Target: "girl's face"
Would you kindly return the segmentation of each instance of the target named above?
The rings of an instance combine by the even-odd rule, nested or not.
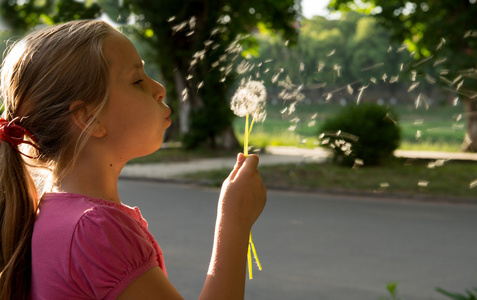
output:
[[[164,131],[172,124],[169,117],[171,110],[163,101],[166,93],[163,86],[146,75],[141,58],[133,44],[123,35],[119,33],[114,33],[105,42],[103,48],[104,54],[110,65],[110,92],[109,101],[104,114],[101,119],[101,123],[105,127],[107,135],[107,141],[112,147],[112,154],[121,161],[126,162],[133,158],[149,154],[159,149],[162,144]]]

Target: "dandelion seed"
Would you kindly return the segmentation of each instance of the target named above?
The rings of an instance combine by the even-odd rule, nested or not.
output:
[[[219,61],[215,61],[217,62],[213,62],[211,65],[212,69],[215,68],[220,65]]]
[[[289,40],[287,40],[286,42],[285,40],[284,46],[287,47],[288,47],[289,43]]]
[[[231,19],[229,15],[222,15],[224,16],[220,16],[217,20],[217,23],[225,25],[230,22]]]
[[[388,53],[391,52],[393,48],[391,47],[393,46],[389,46],[387,51]]]
[[[216,50],[220,45],[219,44],[214,44],[211,48],[213,49],[211,50]]]
[[[409,86],[408,93],[412,91],[418,86],[419,86],[420,82],[417,82],[413,83],[410,87]]]
[[[418,182],[418,186],[421,187],[427,187],[429,183],[429,181],[426,181],[422,180]]]
[[[367,84],[366,86],[362,86],[359,90],[359,92],[356,102],[357,106],[360,102],[362,97],[363,92],[368,86]]]
[[[403,71],[404,67],[404,63],[401,63],[400,67],[400,71]]]
[[[332,93],[328,93],[328,94],[325,100],[327,103],[332,97]]]
[[[334,50],[333,50],[328,54],[327,55],[328,57],[334,55],[336,50],[335,48]]]
[[[308,123],[308,127],[312,127],[315,126],[316,122],[317,121],[313,120]]]
[[[186,87],[182,92],[182,102],[186,102],[188,100],[189,96],[188,90]]]
[[[302,61],[300,64],[299,71],[302,72],[304,71],[305,67],[304,63]]]
[[[237,66],[236,70],[238,74],[242,74],[246,73],[249,69],[251,65],[246,61],[245,60],[243,61]]]
[[[398,52],[398,53],[403,51],[407,48],[405,47],[407,46],[403,45],[399,48],[398,48],[396,52]]]
[[[389,183],[385,182],[381,183],[380,184],[380,188],[383,188],[384,189],[389,187],[390,186]]]
[[[436,83],[436,79],[430,75],[428,74],[426,74],[425,77],[426,81],[430,84],[434,84]]]
[[[350,84],[347,85],[347,90],[350,95],[352,95],[354,91]]]
[[[316,113],[312,115],[310,119],[313,120],[315,120],[317,118],[318,114],[319,113]]]
[[[449,86],[452,86],[453,85],[452,81],[451,81],[446,78],[442,76],[439,76],[440,79]]]
[[[295,130],[297,126],[296,124],[294,125],[290,125],[288,129],[290,131],[295,131]]]
[[[454,98],[452,102],[453,104],[453,106],[457,106],[459,102],[459,98],[457,97],[455,98]]]
[[[457,84],[456,89],[457,91],[461,88],[464,82],[464,80],[462,80]]]
[[[270,70],[270,68],[266,68],[264,72],[264,74],[268,73]]]
[[[193,75],[189,74],[186,78],[187,81],[191,80],[193,77]]]
[[[415,102],[415,104],[416,110],[421,104],[422,102],[425,106],[426,111],[428,108],[429,110],[429,106],[426,99],[426,96],[421,93],[420,93],[417,98]]]
[[[206,50],[201,50],[199,51],[198,51],[193,54],[193,58],[203,60],[205,58]]]
[[[464,39],[465,38],[473,37],[473,38],[477,37],[477,31],[475,30],[471,30],[467,31],[464,35]]]
[[[223,77],[218,81],[222,83],[226,81],[226,77]]]
[[[197,18],[194,16],[192,16],[189,20],[189,27],[190,29],[194,29],[195,27]]]
[[[214,36],[215,35],[219,32],[219,28],[213,28],[210,33],[210,36]]]
[[[207,40],[205,41],[204,42],[204,46],[207,47],[209,47],[212,43],[213,45],[213,41],[211,40]]]
[[[171,17],[166,21],[170,23],[171,22],[175,20],[176,18],[176,16],[173,16]]]
[[[397,76],[393,76],[391,77],[389,82],[392,84],[398,82],[399,76],[400,75],[395,75]]]
[[[436,51],[438,51],[446,42],[447,41],[443,38],[441,38],[441,40],[437,47],[436,46]]]
[[[423,119],[416,119],[415,121],[414,119],[413,125],[422,125],[424,121]]]
[[[340,66],[336,64],[333,66],[333,70],[336,71],[338,77],[340,77],[341,66]]]
[[[375,77],[371,77],[370,80],[372,83],[376,84],[377,81]]]
[[[452,86],[453,85],[459,81],[462,77],[462,74],[458,75],[452,82]]]
[[[411,72],[411,81],[416,81],[417,72],[414,70],[412,71]]]
[[[296,111],[296,106],[297,102],[292,102],[294,103],[291,103],[289,108],[288,111],[288,115],[290,115]]]
[[[190,32],[186,33],[186,36],[191,36],[196,32],[194,31],[188,31]]]
[[[387,73],[383,74],[382,78],[383,82],[386,82],[387,78],[387,74],[385,74]]]
[[[470,181],[469,188],[472,189],[476,187],[477,187],[477,179],[475,180],[471,182]]]
[[[433,65],[434,66],[436,66],[443,63],[447,60],[447,58],[443,58],[443,59],[436,60]]]
[[[286,107],[279,112],[283,115],[288,109],[288,107]]]
[[[187,26],[188,22],[186,21],[182,22],[180,24],[176,25],[171,28],[173,32],[173,34],[174,34],[182,30]]]
[[[420,130],[417,130],[416,132],[415,139],[418,140],[421,136],[422,135]]]
[[[197,93],[199,90],[200,89],[204,86],[204,81],[201,81],[197,86]]]
[[[319,62],[317,67],[317,71],[320,72],[322,71],[325,65],[323,62]]]
[[[274,83],[278,80],[278,78],[281,73],[282,72],[278,72],[277,74],[272,77],[271,82]]]
[[[358,168],[364,165],[364,161],[362,159],[356,158],[354,162],[354,164],[352,168]]]
[[[448,75],[449,71],[449,69],[445,69],[441,70],[442,71],[438,74],[443,75]]]

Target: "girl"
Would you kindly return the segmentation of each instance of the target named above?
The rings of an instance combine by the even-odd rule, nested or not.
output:
[[[1,95],[4,105],[4,112],[0,121],[0,299],[181,299],[180,295],[168,280],[161,250],[150,233],[138,209],[121,204],[117,189],[117,181],[121,170],[128,160],[151,153],[160,148],[164,131],[170,126],[170,109],[164,104],[165,88],[145,74],[142,60],[132,43],[123,35],[102,21],[76,21],[40,30],[27,36],[12,48],[3,63],[1,77]],[[241,299],[244,294],[246,258],[249,231],[265,206],[266,192],[257,168],[259,157],[239,154],[236,165],[223,185],[219,199],[212,256],[200,299]],[[38,167],[49,170],[51,176],[38,182],[31,176]]]

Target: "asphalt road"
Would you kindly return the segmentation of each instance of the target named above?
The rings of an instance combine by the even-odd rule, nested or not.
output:
[[[254,280],[247,281],[246,299],[376,300],[381,296],[388,296],[385,285],[393,280],[398,282],[399,295],[402,300],[413,300],[450,299],[434,291],[438,287],[462,293],[466,288],[477,287],[477,205],[467,205],[418,203],[388,199],[383,200],[352,197],[269,191],[267,206],[252,230],[259,257],[263,266],[263,271],[254,270]],[[217,199],[220,190],[181,185],[127,180],[119,180],[119,187],[122,200],[125,204],[139,207],[164,252],[169,278],[186,299],[197,299],[205,278],[211,251]]]

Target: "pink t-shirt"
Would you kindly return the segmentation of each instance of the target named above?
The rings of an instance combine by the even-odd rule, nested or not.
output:
[[[32,299],[116,299],[124,289],[142,274],[153,267],[158,266],[166,273],[161,249],[147,228],[147,224],[137,207],[132,208],[124,205],[76,194],[62,193],[49,193],[44,196],[41,204],[39,216],[34,226],[32,241]]]

